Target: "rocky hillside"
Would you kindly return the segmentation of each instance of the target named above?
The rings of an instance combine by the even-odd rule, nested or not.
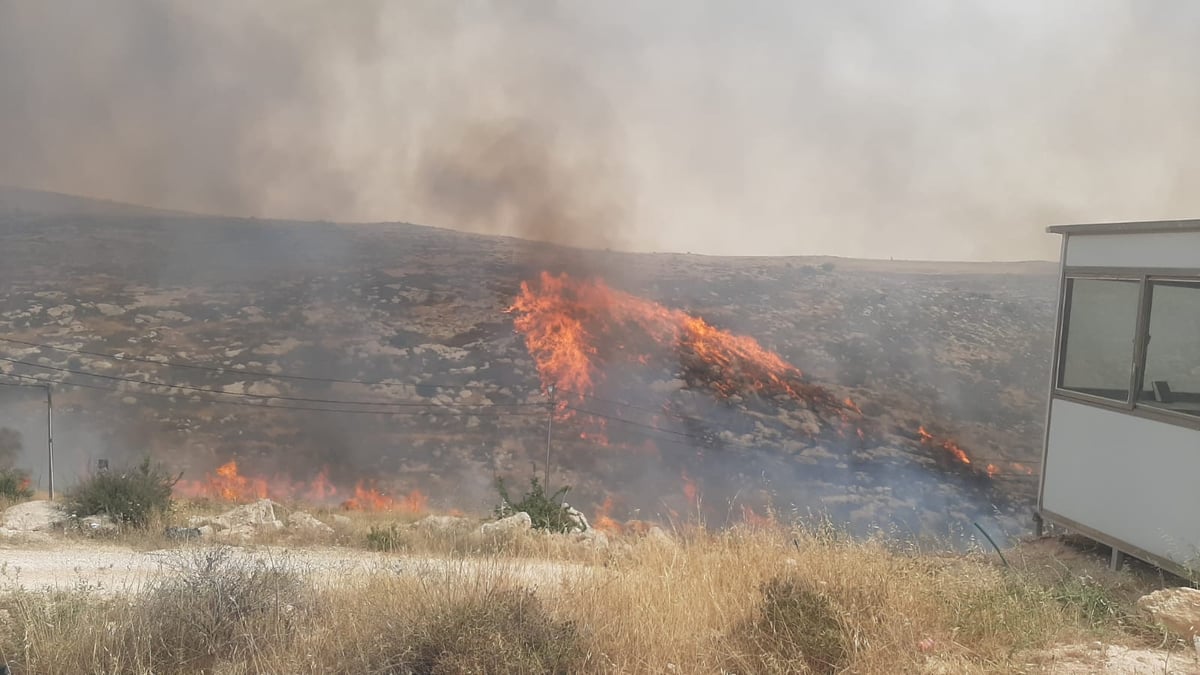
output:
[[[1031,505],[1044,410],[1056,280],[1050,263],[990,264],[909,263],[818,258],[733,258],[579,250],[404,224],[347,224],[229,219],[160,212],[7,188],[0,195],[0,372],[56,381],[58,481],[88,470],[99,457],[119,462],[149,451],[196,479],[232,458],[244,472],[305,486],[319,473],[341,488],[369,478],[383,491],[427,493],[434,506],[479,509],[491,503],[495,476],[522,479],[545,462],[548,406],[533,362],[508,310],[522,283],[544,270],[604,279],[611,286],[699,316],[718,328],[752,336],[801,370],[809,381],[856,400],[872,433],[866,440],[804,433],[805,406],[752,395],[718,398],[696,382],[680,360],[662,359],[611,371],[577,416],[556,421],[551,433],[553,483],[574,485],[571,501],[588,510],[605,502],[621,518],[703,515],[712,523],[786,510],[822,512],[862,529],[886,525],[917,533],[946,534],[1003,511],[1005,528],[1023,526]],[[41,393],[32,389],[2,387],[0,424],[22,431],[28,464],[44,484]],[[972,460],[969,466],[948,457],[946,442],[959,445]]]

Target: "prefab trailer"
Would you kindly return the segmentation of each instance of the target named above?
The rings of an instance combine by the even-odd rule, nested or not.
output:
[[[1113,565],[1126,553],[1181,574],[1194,573],[1200,564],[1200,220],[1054,226],[1047,231],[1062,235],[1061,273],[1056,336],[1038,505],[1041,518],[1113,547]]]

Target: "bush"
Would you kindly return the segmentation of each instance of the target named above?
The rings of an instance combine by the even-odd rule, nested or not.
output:
[[[30,499],[34,495],[27,472],[15,469],[0,469],[0,501],[16,502]]]
[[[175,560],[170,573],[160,576],[147,589],[141,610],[149,620],[150,627],[131,627],[129,639],[147,644],[136,652],[156,655],[156,673],[166,664],[174,672],[195,672],[213,668],[215,664],[245,661],[261,649],[266,637],[293,634],[290,617],[299,616],[305,587],[299,574],[282,562],[243,558],[227,547],[194,550]]]
[[[406,666],[404,672],[433,675],[443,673],[568,673],[580,671],[587,653],[574,623],[555,620],[531,592],[523,590],[500,590],[469,598],[433,613],[428,622],[413,627],[413,634],[408,636],[405,656],[400,659]]]
[[[366,538],[367,547],[372,550],[389,552],[393,552],[402,548],[402,536],[400,528],[394,524],[387,528],[371,525]]]
[[[167,473],[160,467],[153,466],[147,456],[135,470],[124,472],[104,472],[95,474],[74,487],[66,496],[66,508],[76,517],[107,515],[117,522],[144,528],[154,515],[162,515],[168,512],[172,503],[171,497],[173,488],[180,476]]]
[[[809,584],[796,580],[776,578],[762,585],[763,600],[756,614],[735,627],[730,639],[740,652],[728,669],[734,672],[752,673],[769,672],[789,673],[798,672],[831,673],[845,669],[850,657],[850,647],[840,614],[826,595]]]
[[[570,488],[566,485],[548,497],[537,477],[533,476],[530,482],[530,488],[520,501],[513,502],[502,480],[497,479],[497,489],[502,502],[493,511],[498,518],[510,516],[520,512],[526,512],[530,517],[533,528],[563,533],[576,529],[580,526],[563,504],[563,499]]]

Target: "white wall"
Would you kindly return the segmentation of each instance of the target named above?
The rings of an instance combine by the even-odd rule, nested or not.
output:
[[[1072,401],[1054,400],[1052,404],[1049,441],[1045,471],[1042,508],[1181,565],[1194,564],[1200,554],[1200,431],[1141,418]]]
[[[1200,232],[1161,232],[1141,234],[1073,234],[1068,237],[1066,260],[1068,266],[1188,268],[1200,270]]]

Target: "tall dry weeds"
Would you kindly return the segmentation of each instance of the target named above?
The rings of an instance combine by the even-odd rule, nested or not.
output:
[[[252,555],[198,549],[137,593],[107,594],[84,588],[55,593],[17,592],[0,600],[10,619],[0,621],[0,648],[17,673],[213,673],[691,672],[1011,672],[1023,666],[1030,651],[1098,631],[1035,579],[976,559],[902,552],[879,541],[856,542],[818,532],[765,528],[708,533],[690,530],[671,540],[621,540],[591,564],[535,562],[505,554],[420,561],[399,556],[382,556],[392,565],[348,576],[315,575],[297,569],[285,558],[257,562]]]

